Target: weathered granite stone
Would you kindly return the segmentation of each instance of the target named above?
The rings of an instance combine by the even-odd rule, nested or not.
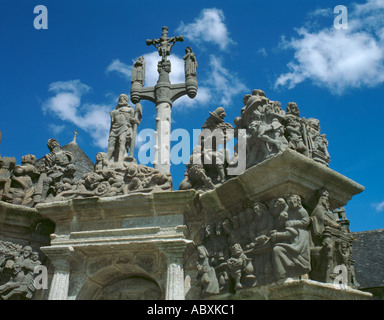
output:
[[[337,285],[321,283],[316,281],[303,279],[298,280],[292,279],[287,279],[289,280],[276,282],[270,284],[243,290],[234,294],[227,294],[210,296],[210,300],[372,300],[372,294],[365,292],[347,287],[348,288],[341,288]]]

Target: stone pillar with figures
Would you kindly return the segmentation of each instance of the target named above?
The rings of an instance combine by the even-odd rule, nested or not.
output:
[[[196,69],[197,67],[196,58],[189,46],[187,49],[187,53],[184,58],[185,62],[185,83],[171,84],[169,77],[171,70],[171,62],[166,58],[171,54],[171,49],[176,42],[183,41],[183,37],[168,37],[168,27],[163,27],[162,37],[158,39],[147,40],[147,45],[153,45],[158,49],[159,55],[163,58],[158,63],[158,68],[159,78],[155,87],[143,87],[144,81],[136,77],[132,79],[131,92],[131,101],[136,104],[143,100],[148,100],[156,104],[157,115],[156,118],[156,134],[154,168],[166,173],[170,173],[170,157],[171,113],[172,105],[175,100],[187,94],[191,98],[196,97],[198,85],[196,75]],[[145,64],[143,57],[140,57],[141,65]],[[133,73],[136,73],[135,63]]]

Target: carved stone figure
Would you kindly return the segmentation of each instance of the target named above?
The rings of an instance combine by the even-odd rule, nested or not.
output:
[[[27,286],[24,283],[25,274],[24,273],[21,266],[18,264],[13,264],[12,269],[13,275],[9,281],[0,287],[0,291],[1,297],[4,301],[16,294],[27,294],[28,290]]]
[[[353,287],[357,287],[358,285],[356,278],[354,267],[354,261],[352,258],[352,244],[342,240],[343,239],[340,239],[336,240],[336,249],[337,257],[336,261],[337,265],[344,265],[347,270],[347,285],[349,285]]]
[[[12,178],[11,192],[12,194],[12,203],[15,204],[31,207],[34,205],[34,201],[33,197],[35,192],[34,184],[37,182],[40,175],[40,171],[38,169],[35,165],[36,161],[36,156],[28,154],[22,157],[21,165],[16,165],[14,169],[14,175]]]
[[[220,264],[225,261],[228,257],[228,249],[227,238],[225,234],[224,233],[223,224],[219,222],[218,222],[214,224],[214,228],[212,236],[213,236],[213,265],[216,266]]]
[[[197,268],[198,272],[198,276],[197,281],[201,288],[201,295],[204,297],[208,295],[219,294],[219,286],[215,270],[211,265],[210,267],[209,258],[209,254],[207,250],[204,246],[200,245],[197,249],[198,253]]]
[[[144,56],[140,56],[135,62],[133,65],[132,74],[132,78],[131,82],[138,82],[142,86],[144,85],[145,75],[145,61]]]
[[[319,191],[319,198],[318,203],[311,215],[311,227],[313,246],[311,249],[312,265],[311,277],[316,280],[324,282],[328,282],[332,283],[336,276],[335,271],[335,267],[339,265],[345,265],[348,272],[348,285],[355,285],[353,262],[351,254],[351,247],[352,237],[350,234],[349,229],[344,226],[347,221],[345,217],[341,216],[342,220],[337,220],[338,217],[330,211],[329,194],[327,190],[324,189]]]
[[[283,123],[285,122],[285,114],[284,110],[282,110],[280,102],[272,101],[267,106],[265,110],[265,121],[270,125],[271,129],[268,133],[273,142],[272,144],[269,144],[271,155],[281,152],[285,150],[289,147],[288,142],[284,134],[285,130]]]
[[[323,233],[326,226],[330,226],[339,230],[341,227],[339,223],[337,223],[335,215],[330,211],[329,194],[327,190],[321,190],[319,200],[317,205],[313,211],[311,216],[315,232],[320,238]]]
[[[268,158],[272,153],[272,146],[273,146],[280,151],[280,142],[271,138],[269,135],[274,129],[271,125],[263,121],[262,114],[258,110],[254,110],[252,116],[252,120],[248,127],[247,152],[247,167],[251,167],[254,163],[258,163]]]
[[[225,170],[228,166],[227,157],[226,142],[233,137],[232,125],[223,121],[226,115],[224,107],[218,107],[215,111],[209,112],[210,116],[206,120],[202,127],[202,131],[199,136],[199,142],[194,148],[185,173],[185,178],[179,186],[180,191],[193,188],[197,190],[206,191],[212,189],[217,185],[223,183],[227,178]],[[220,151],[219,148],[220,145],[224,146]]]
[[[259,283],[266,281],[271,278],[272,274],[271,260],[270,241],[269,233],[274,228],[273,216],[269,213],[268,209],[264,204],[260,203],[255,203],[253,207],[254,215],[252,226],[252,239],[248,246],[251,249],[246,251],[249,257],[251,254],[253,257],[253,267],[255,272],[255,276],[258,282]]]
[[[0,193],[1,197],[0,199],[4,201],[11,200],[12,200],[12,198],[9,194],[10,189],[12,180],[11,179],[11,175],[12,177],[13,170],[16,164],[16,159],[12,157],[0,157]]]
[[[5,300],[16,297],[20,299],[31,299],[36,289],[34,286],[35,272],[34,274],[35,267],[41,264],[38,253],[33,251],[30,246],[21,247],[21,246],[10,243],[6,243],[2,242],[0,247],[2,252],[2,261],[0,264],[1,268],[0,279],[3,284],[0,287],[1,298]],[[9,270],[11,274],[9,278],[4,274],[5,270]]]
[[[235,119],[236,128],[235,132],[236,136],[240,133],[239,129],[245,129],[247,133],[246,136],[246,152],[247,156],[246,163],[246,167],[248,168],[286,149],[287,147],[287,142],[284,136],[284,127],[283,123],[285,115],[278,102],[270,101],[262,90],[254,89],[251,94],[246,94],[243,99],[244,106],[241,110],[241,116]]]
[[[226,116],[226,113],[224,108],[223,107],[219,107],[214,110],[215,111],[209,112],[210,115],[206,120],[202,127],[204,129],[209,129],[212,131],[216,129],[220,129],[224,130],[232,127],[229,123],[225,123],[224,120]]]
[[[277,198],[272,200],[271,200],[269,204],[269,209],[272,216],[273,216],[275,226],[276,225],[278,225],[278,220],[282,212],[287,212],[288,210],[288,206],[284,198]]]
[[[318,119],[310,118],[306,121],[307,125],[306,128],[308,132],[309,150],[311,158],[318,162],[327,166],[330,161],[330,157],[327,149],[328,143],[327,139],[325,134],[321,134],[320,129],[320,123]]]
[[[241,128],[246,130],[246,168],[251,167],[289,148],[307,156],[324,165],[328,165],[330,158],[327,149],[328,142],[325,135],[320,133],[319,120],[311,118],[307,120],[304,118],[300,118],[300,111],[295,102],[288,102],[286,113],[281,107],[281,103],[277,101],[272,101],[267,98],[262,90],[254,89],[251,94],[246,94],[243,99],[243,106],[240,112],[240,116],[234,119],[235,129],[235,135],[239,140],[243,137]],[[235,156],[239,146],[235,145]]]
[[[273,261],[276,275],[279,279],[283,279],[287,277],[293,277],[305,274],[310,271],[310,251],[309,234],[307,230],[310,222],[308,213],[302,206],[300,196],[296,195],[292,195],[287,199],[288,209],[288,219],[285,223],[285,228],[281,231],[271,231],[271,238],[273,245]]]
[[[148,45],[154,45],[158,50],[159,55],[162,57],[162,61],[166,61],[171,52],[171,50],[174,44],[179,41],[181,42],[184,40],[182,36],[170,37],[169,39],[168,34],[168,29],[165,25],[162,29],[162,36],[158,39],[147,40],[146,43]]]
[[[199,142],[201,143],[201,148],[203,156],[203,163],[204,167],[208,172],[208,176],[210,176],[213,181],[221,183],[225,181],[226,177],[225,175],[226,159],[227,159],[225,146],[227,141],[231,138],[231,131],[226,129],[232,129],[232,126],[228,123],[224,122],[226,115],[224,108],[218,107],[215,111],[209,112],[210,116],[206,120],[202,127],[203,130],[199,138]],[[220,144],[223,146],[223,150],[218,150]],[[207,132],[208,129],[211,132]]]
[[[234,281],[234,289],[237,290],[243,288],[243,284],[241,282],[242,278],[253,273],[253,267],[251,262],[244,252],[240,244],[236,242],[231,248],[231,257],[227,261],[229,271],[231,276]]]
[[[101,173],[106,167],[107,169],[108,163],[107,158],[107,154],[103,152],[98,152],[96,155],[96,161],[95,165],[94,170],[96,173]]]
[[[190,46],[185,49],[185,54],[183,58],[185,62],[185,76],[186,78],[190,76],[196,76],[196,72],[198,65],[196,60],[196,56],[193,52]]]
[[[290,148],[299,152],[303,154],[308,155],[308,150],[304,142],[302,131],[302,125],[299,117],[300,113],[296,103],[290,102],[287,106],[286,119],[287,123],[286,128],[287,136]]]
[[[60,145],[57,139],[52,138],[54,139],[49,139],[47,143],[48,148],[50,151],[50,153],[46,154],[44,158],[44,163],[48,169],[54,168],[58,171],[60,171],[68,165],[75,162],[76,159],[75,159],[74,155],[70,152],[62,150]]]
[[[215,230],[213,237],[213,252],[212,261],[211,265],[215,267],[216,273],[218,279],[220,292],[226,291],[229,287],[229,272],[227,264],[227,260],[229,256],[229,251],[227,239],[227,235],[225,234],[223,224],[218,221],[215,225]]]
[[[107,153],[107,160],[113,162],[118,163],[122,163],[124,159],[127,155],[128,150],[131,146],[133,133],[133,125],[139,123],[139,121],[135,116],[135,111],[129,104],[129,99],[127,95],[123,94],[119,97],[118,103],[115,110],[111,111],[111,125],[108,144]]]
[[[62,150],[60,145],[56,139],[49,139],[47,143],[50,153],[44,155],[42,172],[39,179],[36,189],[35,202],[45,202],[48,196],[55,197],[55,192],[54,188],[55,184],[60,183],[64,173],[66,167],[70,164],[75,163],[76,159],[73,153],[68,151]]]
[[[207,172],[204,168],[203,161],[202,159],[204,155],[202,153],[200,145],[197,145],[193,150],[189,163],[187,164],[187,168],[185,172],[185,179],[181,183],[179,187],[180,190],[185,190],[193,188],[205,190],[214,189],[215,186],[212,182],[211,178],[207,176]]]
[[[312,225],[312,237],[315,247],[312,251],[312,272],[316,278],[316,273],[319,269],[323,271],[325,268],[325,281],[330,282],[334,268],[336,265],[334,260],[335,250],[335,243],[331,235],[332,234],[331,229],[335,228],[339,230],[341,227],[336,221],[335,217],[329,209],[329,194],[327,190],[321,190],[318,203],[311,215]]]

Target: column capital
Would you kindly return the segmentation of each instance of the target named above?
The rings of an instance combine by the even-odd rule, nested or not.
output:
[[[52,263],[55,269],[55,271],[60,270],[64,270],[68,271],[70,269],[70,265],[71,261],[74,257],[74,252],[75,254],[74,248],[71,246],[52,246],[48,247],[42,247],[41,249],[47,256]]]
[[[169,265],[171,263],[183,264],[183,256],[186,248],[189,243],[193,241],[189,240],[182,240],[180,241],[166,241],[157,243],[157,247],[167,256]]]

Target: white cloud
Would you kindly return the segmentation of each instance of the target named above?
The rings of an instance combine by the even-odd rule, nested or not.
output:
[[[132,70],[132,66],[129,66],[122,62],[118,59],[115,59],[109,64],[106,70],[106,73],[111,72],[116,72],[122,76],[122,77],[127,79],[131,79]]]
[[[265,57],[269,56],[268,55],[266,49],[263,47],[261,48],[256,52],[259,54]]]
[[[382,202],[374,204],[373,205],[374,207],[377,212],[382,212],[384,209],[384,201],[382,201]]]
[[[319,8],[314,11],[309,13],[309,15],[312,19],[312,17],[317,17],[319,16],[326,17],[331,15],[329,14],[333,14],[333,10],[330,8]]]
[[[187,96],[186,95],[181,97],[174,102],[173,109],[177,111],[178,110],[184,110],[185,107],[190,108],[198,107],[201,106],[205,106],[209,103],[212,98],[212,95],[209,88],[199,86],[196,97],[192,99]]]
[[[159,77],[159,72],[158,74],[157,67],[158,63],[161,59],[157,51],[147,54],[143,55],[146,63],[145,86],[155,86]],[[171,65],[170,82],[173,84],[177,83],[181,83],[185,82],[184,66],[184,62],[183,58],[173,54],[171,54],[168,58],[169,61],[170,59]]]
[[[383,17],[384,1],[372,0],[363,5],[355,5],[349,9],[348,22],[348,29],[336,29],[332,27],[312,32],[305,28],[301,28],[297,31],[299,37],[288,41],[283,39],[283,48],[294,50],[294,60],[288,63],[289,72],[279,76],[275,83],[275,87],[283,86],[291,88],[306,80],[312,80],[316,85],[327,87],[332,93],[341,94],[349,88],[372,87],[384,82],[384,49],[383,32],[384,22]]]
[[[366,3],[362,4],[356,4],[355,6],[356,14],[358,15],[366,13],[372,14],[371,13],[378,9],[384,9],[384,1],[382,0],[368,0]]]
[[[208,9],[203,9],[200,14],[195,20],[194,22],[187,24],[181,23],[177,30],[179,32],[186,38],[193,42],[198,43],[205,42],[214,43],[219,46],[220,49],[223,50],[227,49],[228,45],[232,44],[235,42],[230,38],[228,30],[224,22],[225,18],[222,10],[214,8]]]
[[[222,60],[216,56],[212,55],[210,57],[211,75],[211,79],[209,79],[211,83],[211,88],[214,92],[216,97],[220,97],[220,99],[216,101],[223,106],[227,106],[231,104],[233,96],[248,91],[248,88],[237,78],[236,74],[232,72],[223,66]]]
[[[71,81],[65,81],[55,82],[50,85],[49,90],[51,92],[55,95],[45,101],[42,105],[42,110],[52,114],[60,119],[60,120],[69,122],[89,133],[93,140],[94,144],[102,148],[106,148],[108,140],[110,123],[110,118],[109,113],[112,107],[103,105],[82,103],[81,99],[83,95],[92,89],[78,80],[73,80]]]
[[[66,127],[64,126],[66,125],[61,125],[49,124],[48,126],[50,130],[51,130],[54,135],[54,136],[58,136],[61,132],[63,132]]]

